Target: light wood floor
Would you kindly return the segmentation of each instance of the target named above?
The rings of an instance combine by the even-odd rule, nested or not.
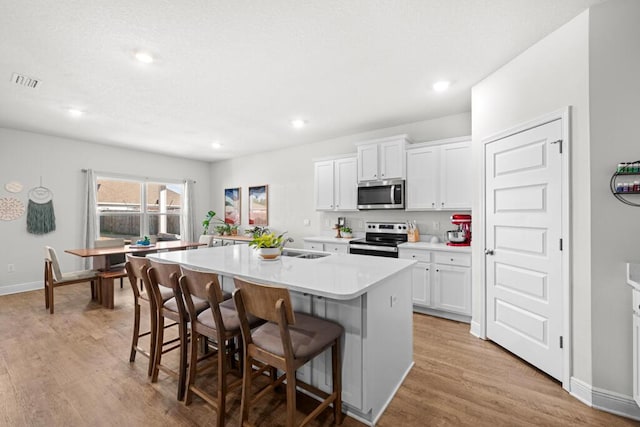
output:
[[[161,373],[159,383],[151,384],[146,377],[147,359],[139,355],[133,364],[128,361],[133,316],[131,291],[126,282],[124,289],[116,289],[116,310],[106,310],[89,300],[89,285],[81,284],[56,289],[56,313],[50,316],[44,307],[43,290],[0,297],[0,426],[194,426],[215,425],[214,411],[198,398],[188,408],[175,400],[176,381]],[[379,422],[379,426],[566,426],[632,426],[640,423],[589,408],[566,393],[558,383],[491,343],[470,336],[469,325],[416,314],[414,318],[414,338],[415,366]],[[284,425],[284,395],[264,398],[250,418],[257,426]],[[229,399],[228,425],[238,425],[239,392]],[[332,424],[331,412],[326,410],[312,426],[327,426]],[[309,410],[308,397],[299,395],[299,417]],[[362,425],[347,417],[343,424],[348,427]],[[148,315],[143,311],[143,328],[148,324]]]

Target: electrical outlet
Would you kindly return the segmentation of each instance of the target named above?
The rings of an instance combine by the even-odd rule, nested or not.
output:
[[[358,220],[357,223],[357,228],[360,230],[364,230],[364,221],[362,220]]]
[[[8,264],[7,267],[7,271],[10,273],[15,272],[15,265],[13,264]]]
[[[326,218],[324,224],[326,228],[331,228],[331,220],[328,218]]]
[[[396,303],[397,305],[398,298],[397,300],[397,295],[391,295],[390,300],[390,307],[393,307]]]
[[[308,219],[304,219],[303,222],[304,226],[310,226],[310,220]]]
[[[440,230],[440,223],[437,221],[433,221],[432,225],[433,229],[433,230],[437,231]]]

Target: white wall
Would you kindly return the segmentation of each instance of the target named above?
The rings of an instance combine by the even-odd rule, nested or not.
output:
[[[394,211],[376,211],[345,213],[337,214],[316,212],[314,208],[314,184],[313,159],[342,154],[356,152],[354,142],[407,133],[416,142],[420,142],[469,135],[471,129],[470,112],[437,119],[419,122],[342,137],[315,143],[268,152],[231,160],[213,163],[211,167],[211,179],[212,209],[223,217],[224,188],[242,187],[242,227],[248,227],[247,187],[265,184],[269,185],[269,225],[275,232],[288,231],[288,235],[295,239],[293,247],[302,247],[304,237],[331,233],[330,227],[337,222],[337,216],[346,216],[348,224],[357,232],[364,230],[358,227],[358,222],[370,220],[404,221],[408,219],[417,220],[422,233],[440,234],[451,228],[449,217],[451,213],[433,213]],[[439,222],[440,230],[433,230],[433,221]],[[310,226],[303,226],[304,219],[310,219]]]
[[[609,191],[609,180],[618,162],[640,160],[640,139],[637,132],[640,114],[640,2],[633,0],[618,0],[607,2],[592,8],[590,16],[590,107],[591,155],[590,170],[591,204],[591,269],[593,373],[593,386],[632,395],[632,365],[631,290],[625,283],[625,261],[640,261],[640,251],[638,241],[640,237],[640,208],[627,206],[615,199]]]
[[[56,231],[39,237],[26,232],[26,214],[14,221],[0,221],[0,294],[10,293],[42,287],[44,245],[56,247],[63,272],[82,268],[81,259],[72,255],[64,254],[64,250],[84,246],[82,240],[82,208],[84,173],[80,170],[90,168],[97,171],[127,174],[145,177],[173,179],[193,179],[197,181],[195,188],[195,212],[205,211],[209,202],[210,163],[181,159],[40,134],[0,128],[0,197],[16,197],[26,205],[28,200],[27,193],[29,189],[39,185],[41,175],[43,185],[52,190],[56,221]],[[5,190],[4,185],[15,180],[24,184],[24,191],[15,195]],[[8,263],[15,264],[15,272],[7,273]]]
[[[589,59],[588,42],[589,10],[537,43],[474,87],[472,91],[472,133],[473,137],[474,175],[478,184],[473,205],[474,235],[478,236],[485,231],[478,227],[484,214],[480,210],[480,198],[482,194],[483,159],[482,140],[496,133],[568,106],[572,106],[571,120],[572,124],[571,157],[573,192],[571,201],[573,212],[571,217],[573,241],[572,247],[573,259],[573,375],[589,384],[592,380],[591,339],[591,273],[590,198],[589,105]],[[473,269],[473,320],[479,319],[481,308],[478,303],[483,289],[483,278],[478,269]],[[484,262],[483,248],[476,244],[473,248],[473,265],[479,265]]]

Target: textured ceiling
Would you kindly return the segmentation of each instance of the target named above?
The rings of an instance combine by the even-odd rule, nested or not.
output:
[[[516,55],[599,0],[303,0],[235,1],[207,0],[172,1],[166,0],[56,0],[0,0],[0,127],[21,129],[203,160],[222,159],[463,112],[470,110],[470,88]],[[14,71],[42,81],[36,89],[19,86],[10,81]],[[134,60],[135,50],[149,50],[157,60],[147,66]],[[452,87],[445,93],[434,93],[430,85],[442,78],[451,79]],[[305,129],[293,129],[288,122],[296,117],[309,121]],[[73,118],[66,112],[70,107],[86,111],[82,118]],[[215,151],[210,144],[218,140],[223,147]]]

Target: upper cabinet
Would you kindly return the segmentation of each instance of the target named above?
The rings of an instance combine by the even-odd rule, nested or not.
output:
[[[405,149],[408,139],[406,135],[397,136],[364,142],[357,144],[358,175],[358,182],[393,179],[405,179]]]
[[[406,210],[471,210],[472,183],[471,172],[471,144],[470,137],[463,137],[415,145],[406,151],[407,172],[406,189]]]
[[[357,163],[356,156],[336,159],[319,161],[314,162],[315,202],[316,210],[339,211],[353,211],[357,210]]]

